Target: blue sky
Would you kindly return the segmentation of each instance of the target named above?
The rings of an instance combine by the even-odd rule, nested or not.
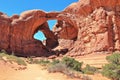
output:
[[[19,14],[24,11],[28,10],[37,9],[43,10],[47,12],[56,11],[60,11],[64,10],[67,6],[74,2],[76,2],[79,0],[0,0],[0,11],[5,13],[9,16],[13,15],[14,14]],[[42,40],[46,38],[41,34],[43,33],[37,32],[39,33],[34,36],[34,37],[40,40]],[[54,20],[52,21],[48,21],[50,28],[52,28],[52,27],[55,23],[56,21]]]

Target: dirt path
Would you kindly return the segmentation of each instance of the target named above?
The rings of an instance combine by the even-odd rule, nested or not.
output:
[[[30,64],[29,63],[28,67],[29,68],[23,71],[19,71],[19,73],[14,75],[11,80],[22,80],[20,79],[29,80],[64,80],[65,78],[65,76],[64,75],[59,73],[51,74],[48,73],[47,70],[43,70],[41,66],[33,64],[32,65]],[[22,77],[19,77],[20,76]]]
[[[64,75],[60,73],[48,73],[47,70],[43,70],[41,66],[40,65],[32,64],[28,64],[27,69],[25,70],[20,70],[16,71],[12,69],[7,67],[8,66],[4,67],[1,67],[0,65],[0,68],[2,68],[2,70],[0,70],[0,80],[77,80],[75,79],[71,79]]]
[[[1,62],[0,63],[0,80],[76,80],[78,79],[73,79],[69,78],[66,76],[60,73],[48,73],[48,71],[44,69],[39,65],[35,64],[28,64],[27,69],[23,70],[17,70],[17,71],[10,68],[11,65]],[[105,60],[106,55],[102,55],[98,54],[99,55],[89,55],[82,57],[83,56],[76,58],[76,59],[80,61],[82,61],[86,64],[89,64],[95,66],[100,67],[106,63],[107,63],[106,58]],[[91,75],[89,76],[93,78],[93,80],[110,80],[106,78],[99,74],[94,74],[96,75]],[[80,80],[79,78],[78,80]]]

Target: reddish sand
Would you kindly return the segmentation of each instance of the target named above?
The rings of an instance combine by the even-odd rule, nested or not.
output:
[[[61,73],[48,73],[48,71],[44,69],[41,69],[43,68],[39,65],[33,64],[28,64],[27,69],[25,70],[17,70],[17,71],[4,64],[5,65],[1,64],[0,65],[0,69],[1,67],[0,72],[0,80],[76,80],[78,79],[73,79],[69,78]]]
[[[12,66],[10,64],[6,63],[0,61],[0,80],[81,80],[79,79],[73,79],[69,78],[61,73],[48,73],[48,71],[44,69],[39,65],[33,64],[28,64],[27,69],[23,70],[17,70],[11,69],[15,67],[17,66]],[[105,64],[106,63],[108,62],[105,60],[106,55],[100,54],[95,55],[91,54],[92,55],[88,55],[83,57],[77,57],[76,59],[80,61],[82,61],[86,64],[88,64],[101,68],[101,66]],[[106,78],[99,74],[94,74],[96,75],[88,75],[94,80],[110,80]],[[13,67],[11,68],[9,67]]]
[[[88,55],[77,57],[76,56],[76,60],[77,60],[81,62],[85,62],[84,63],[83,67],[85,67],[86,64],[88,64],[95,67],[99,68],[103,68],[101,67],[108,63],[106,59],[106,56],[109,56],[111,54],[90,54]],[[92,79],[93,80],[111,80],[107,78],[102,76],[101,74],[96,74],[94,75],[89,75]]]
[[[106,59],[106,56],[109,56],[111,54],[90,54],[88,55],[76,57],[76,61],[77,60],[81,62],[84,62],[84,67],[87,63],[88,64],[95,67],[102,68],[102,66],[103,66],[108,63]]]

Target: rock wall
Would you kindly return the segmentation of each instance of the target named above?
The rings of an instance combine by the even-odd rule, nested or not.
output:
[[[119,50],[120,52],[120,0],[81,0],[77,2],[72,4],[65,9],[63,13],[64,16],[68,18],[69,16],[69,21],[70,19],[74,28],[75,28],[77,33],[70,33],[73,31],[66,32],[68,31],[63,30],[67,27],[62,26],[62,28],[60,25],[56,30],[60,27],[61,27],[61,30],[55,31],[58,32],[58,35],[61,35],[60,38],[65,39],[71,39],[71,41],[74,40],[74,43],[73,45],[68,48],[69,50],[68,55],[73,56],[82,55],[92,53],[101,52],[105,51],[106,52],[111,52]],[[77,39],[67,38],[66,38],[63,36],[67,34],[76,34]],[[59,45],[65,46],[63,45],[67,42],[65,40],[61,40],[64,41]],[[73,30],[75,29],[71,29],[69,30]],[[70,29],[70,26],[66,26],[69,27]],[[59,25],[59,21],[58,24]],[[67,25],[66,23],[65,25]]]

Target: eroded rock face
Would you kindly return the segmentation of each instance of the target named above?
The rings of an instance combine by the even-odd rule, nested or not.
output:
[[[13,17],[8,17],[8,16],[2,13],[0,13],[0,47],[1,51],[3,49],[11,53],[13,52],[16,54],[14,55],[23,56],[48,56],[50,53],[48,48],[52,48],[58,45],[57,37],[56,37],[52,31],[51,32],[47,23],[47,19],[48,20],[55,17],[49,16],[51,17],[47,17],[50,15],[42,11],[38,10],[30,10],[32,11],[27,11],[23,13],[20,16],[16,15],[11,16]],[[39,30],[42,31],[45,35],[47,39],[46,41],[47,42],[45,47],[44,45],[43,45],[41,41],[36,40],[33,38],[34,34]]]
[[[71,24],[64,21],[58,20],[58,21],[54,28],[53,27],[53,31],[57,36],[58,38],[63,39],[71,39],[69,40],[76,39],[77,38],[78,30],[73,26],[75,25],[71,25]]]
[[[114,51],[119,50],[120,52],[120,0],[81,0],[77,2],[72,4],[65,9],[62,15],[66,17],[66,20],[68,17],[71,22],[74,29],[75,27],[77,34],[77,38],[74,42],[74,43],[69,49],[68,55],[74,56],[87,54],[95,52],[100,52],[105,51],[109,52],[110,50],[111,52]],[[60,38],[66,39],[70,39],[74,40],[72,39],[74,38],[64,37],[66,34],[69,35],[72,33],[69,32],[73,32],[72,34],[76,34],[75,31],[69,31],[68,29],[68,32],[63,29],[67,28],[63,26],[62,27],[59,31],[59,28],[62,26],[57,27],[59,26],[55,27],[58,33],[57,35],[60,35]],[[61,25],[58,21],[58,24],[56,25]],[[66,23],[65,25],[67,25]],[[67,27],[69,27],[68,25]],[[74,30],[73,28],[72,30]]]

